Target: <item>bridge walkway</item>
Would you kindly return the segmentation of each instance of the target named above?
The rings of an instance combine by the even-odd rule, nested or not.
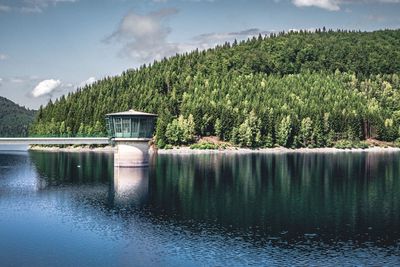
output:
[[[105,137],[47,137],[41,137],[37,138],[33,137],[25,137],[23,138],[0,138],[0,145],[104,145],[109,144],[109,138]]]

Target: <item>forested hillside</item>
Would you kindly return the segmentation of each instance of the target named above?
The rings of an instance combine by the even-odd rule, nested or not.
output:
[[[172,57],[135,70],[128,70],[121,75],[104,79],[50,103],[39,110],[31,131],[31,135],[105,135],[104,113],[135,109],[159,114],[156,137],[159,145],[191,143],[196,135],[200,136],[217,135],[222,139],[243,146],[254,147],[279,145],[289,147],[314,146],[327,146],[340,139],[361,140],[371,137],[391,141],[399,137],[400,113],[400,30],[389,30],[372,32],[318,31],[314,33],[306,32],[283,33],[266,37],[260,36],[239,43],[227,44],[205,51],[197,51]]]
[[[0,137],[20,137],[28,135],[28,129],[30,125],[34,119],[34,111],[26,109],[3,97],[0,97]]]

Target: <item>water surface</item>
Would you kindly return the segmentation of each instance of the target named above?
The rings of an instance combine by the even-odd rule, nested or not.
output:
[[[198,155],[159,155],[152,159],[152,165],[146,169],[113,169],[113,154],[105,153],[11,152],[0,152],[0,266],[234,266],[253,265],[257,266],[308,265],[330,266],[339,265],[378,265],[395,266],[400,264],[400,153],[368,153],[294,154]]]

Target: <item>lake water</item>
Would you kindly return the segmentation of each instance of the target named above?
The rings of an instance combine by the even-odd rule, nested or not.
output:
[[[324,266],[400,266],[400,153],[269,154],[223,155],[157,155],[148,169],[113,169],[113,153],[0,152],[0,266],[257,266],[311,265]]]

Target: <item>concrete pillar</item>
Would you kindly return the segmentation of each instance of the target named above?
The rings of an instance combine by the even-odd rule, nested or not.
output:
[[[115,142],[116,148],[114,155],[114,167],[144,167],[149,165],[149,148],[148,141],[128,141],[130,142],[124,141],[126,142]]]

